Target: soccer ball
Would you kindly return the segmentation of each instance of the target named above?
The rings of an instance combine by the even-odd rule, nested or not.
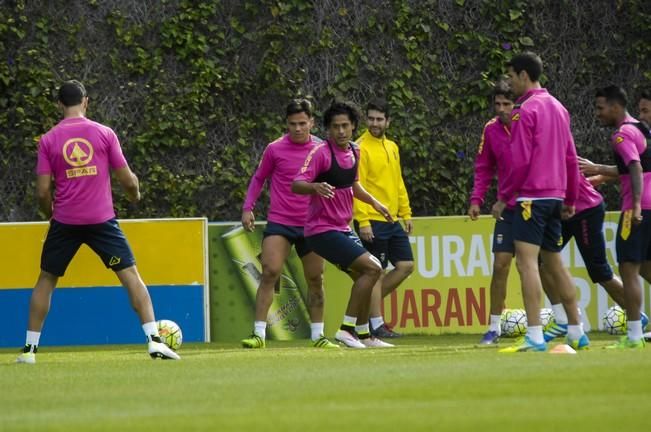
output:
[[[157,324],[158,325],[159,335],[162,341],[170,348],[175,351],[179,349],[182,344],[183,337],[182,332],[179,326],[174,322],[170,320],[159,320]]]
[[[609,308],[605,313],[602,318],[603,327],[609,334],[614,335],[623,335],[626,331],[626,313],[620,306],[616,305]]]
[[[550,308],[542,308],[540,312],[540,318],[543,329],[545,329],[553,322],[554,318],[554,314],[552,309]]]
[[[505,309],[501,316],[501,330],[502,336],[511,337],[517,337],[525,334],[527,327],[527,321],[526,312],[521,309]]]

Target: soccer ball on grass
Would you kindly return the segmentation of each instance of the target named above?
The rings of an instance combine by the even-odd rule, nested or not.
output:
[[[182,332],[179,326],[174,322],[170,320],[159,320],[157,324],[160,338],[169,348],[175,351],[179,349],[182,344],[183,339]]]
[[[527,319],[525,311],[521,309],[505,309],[501,316],[501,330],[502,336],[509,337],[516,337],[524,335],[526,333],[527,325]]]
[[[612,335],[623,335],[626,331],[626,313],[620,306],[616,305],[609,308],[605,313],[602,318],[603,327],[605,331]]]

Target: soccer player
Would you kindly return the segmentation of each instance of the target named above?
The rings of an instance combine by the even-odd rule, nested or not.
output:
[[[52,294],[58,281],[82,244],[87,244],[117,276],[128,292],[131,304],[139,317],[148,343],[148,352],[152,358],[180,360],[178,355],[161,342],[149,293],[137,270],[131,249],[117,221],[113,207],[111,185],[112,170],[132,203],[140,200],[139,182],[135,174],[131,171],[123,154],[116,134],[108,127],[85,118],[89,101],[83,83],[73,80],[62,84],[58,92],[58,102],[63,111],[63,120],[40,138],[38,150],[36,189],[40,210],[51,222],[43,247],[41,258],[41,271],[31,296],[26,343],[17,363],[36,363],[36,354],[44,321],[49,311]],[[54,200],[52,196],[52,181],[55,185]]]
[[[354,106],[347,102],[335,102],[324,112],[324,123],[328,136],[327,141],[316,146],[308,155],[292,185],[292,190],[296,193],[310,195],[310,203],[304,230],[308,246],[318,254],[350,275],[354,281],[342,325],[335,335],[336,339],[351,348],[387,347],[394,346],[370,335],[368,320],[371,292],[381,273],[382,267],[378,259],[364,249],[359,239],[349,227],[353,211],[353,197],[370,205],[389,222],[393,222],[390,212],[360,185],[357,174],[359,157],[351,139],[359,121],[359,114]]]
[[[253,334],[241,342],[244,348],[265,348],[267,315],[273,300],[274,287],[281,275],[283,267],[293,244],[301,260],[308,287],[308,306],[311,322],[311,338],[315,348],[340,348],[324,336],[324,297],[323,282],[324,260],[307,245],[304,237],[303,228],[307,215],[309,197],[294,194],[291,190],[291,183],[311,150],[322,141],[309,133],[314,125],[312,104],[307,99],[295,99],[287,105],[285,115],[288,132],[267,146],[257,169],[250,182],[243,208],[241,221],[244,228],[253,232],[255,220],[253,212],[255,204],[266,181],[270,182],[270,204],[262,246],[261,258],[263,271],[256,297],[256,304]]]
[[[369,102],[366,109],[368,128],[356,141],[360,151],[359,168],[359,183],[371,194],[386,203],[394,222],[387,222],[384,216],[365,203],[357,199],[354,200],[354,226],[364,247],[381,262],[383,271],[373,289],[370,308],[370,331],[372,335],[382,339],[402,336],[385,325],[382,314],[382,300],[397,288],[413,271],[413,256],[408,236],[413,230],[409,200],[402,176],[399,149],[395,142],[387,138],[385,134],[390,122],[389,106],[385,100],[376,99]],[[394,268],[385,275],[385,271],[390,260]],[[398,217],[404,220],[404,229],[398,221]]]
[[[518,97],[512,115],[510,172],[492,210],[494,217],[500,220],[503,211],[509,201],[517,196],[517,203],[512,226],[512,231],[515,244],[516,265],[520,274],[524,305],[527,313],[528,325],[526,336],[519,342],[500,352],[547,351],[540,320],[540,310],[542,286],[538,266],[539,253],[554,277],[554,281],[568,298],[576,295],[574,286],[565,276],[560,255],[561,235],[561,212],[567,217],[572,217],[578,193],[579,169],[567,110],[539,84],[539,79],[542,73],[542,61],[535,53],[525,52],[515,56],[507,64],[510,80],[514,95]],[[580,324],[575,296],[572,307],[568,311],[568,333],[567,342],[575,349],[586,349],[590,343]]]
[[[621,279],[614,274],[607,260],[603,230],[603,223],[605,215],[605,206],[601,194],[597,192],[587,179],[581,174],[579,186],[579,194],[576,204],[576,213],[573,217],[562,221],[562,242],[561,250],[574,237],[591,279],[593,283],[598,283],[603,286],[613,300],[624,309],[626,309],[624,290]],[[554,320],[544,331],[544,339],[548,342],[559,336],[567,335],[568,321],[563,302],[569,299],[563,299],[554,282],[553,277],[543,263],[540,268],[541,277],[544,290],[552,305]],[[642,313],[643,328],[648,321],[648,317]],[[572,277],[565,268],[566,276],[571,281]]]
[[[503,189],[508,173],[508,162],[509,158],[511,114],[514,104],[514,98],[509,84],[505,81],[498,81],[493,91],[493,105],[496,116],[487,122],[484,127],[475,161],[474,184],[470,199],[468,214],[473,221],[478,219],[481,206],[484,202],[484,197],[494,177],[497,173],[498,191]],[[490,292],[490,317],[489,328],[480,341],[480,345],[492,345],[497,343],[501,335],[501,314],[503,310],[506,296],[507,280],[511,265],[513,255],[515,250],[511,230],[515,204],[515,200],[510,201],[502,214],[502,218],[496,220],[494,229],[492,251],[494,255],[493,271],[491,279]]]
[[[649,266],[651,262],[651,148],[647,145],[651,139],[651,133],[648,128],[627,113],[627,96],[624,90],[616,86],[608,86],[597,91],[595,103],[597,117],[603,125],[617,128],[611,137],[611,144],[615,154],[616,167],[621,183],[622,207],[616,241],[617,258],[625,292],[627,319],[627,335],[621,338],[620,342],[611,348],[630,349],[644,348],[645,344],[642,332],[641,314],[642,290],[639,280],[641,265]]]

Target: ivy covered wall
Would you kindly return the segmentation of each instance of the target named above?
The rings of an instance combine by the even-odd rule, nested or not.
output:
[[[142,181],[143,202],[130,207],[120,193],[115,203],[121,217],[159,217],[206,216],[212,220],[238,220],[246,186],[266,143],[283,133],[283,109],[288,99],[297,95],[312,96],[320,113],[334,97],[346,97],[362,106],[373,95],[385,95],[394,108],[390,134],[400,144],[405,178],[416,216],[463,214],[472,180],[472,163],[484,121],[491,117],[490,84],[504,72],[504,63],[514,53],[528,48],[539,53],[545,63],[545,85],[567,106],[573,117],[573,128],[579,153],[591,159],[610,161],[606,131],[598,127],[592,110],[594,88],[613,82],[622,85],[634,96],[638,88],[651,82],[651,17],[646,0],[547,1],[393,0],[208,0],[200,2],[181,0],[54,0],[48,1],[0,1],[0,220],[38,220],[33,190],[37,138],[60,119],[53,96],[61,81],[74,78],[85,82],[91,100],[88,116],[112,127],[118,134],[131,165]],[[618,208],[615,186],[606,187],[610,209]]]

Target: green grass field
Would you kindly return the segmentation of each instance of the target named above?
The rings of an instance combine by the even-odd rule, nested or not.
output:
[[[142,346],[79,347],[42,347],[35,365],[15,365],[16,350],[0,350],[0,431],[319,431],[382,431],[405,432],[418,430],[529,431],[615,431],[647,429],[651,398],[651,346],[642,351],[624,352],[601,349],[615,338],[592,333],[593,349],[574,355],[553,355],[545,353],[498,354],[496,349],[474,349],[478,336],[417,336],[398,339],[396,349],[322,351],[306,347],[306,342],[270,342],[267,350],[242,350],[235,344],[186,344],[181,348],[182,362],[151,361]]]

